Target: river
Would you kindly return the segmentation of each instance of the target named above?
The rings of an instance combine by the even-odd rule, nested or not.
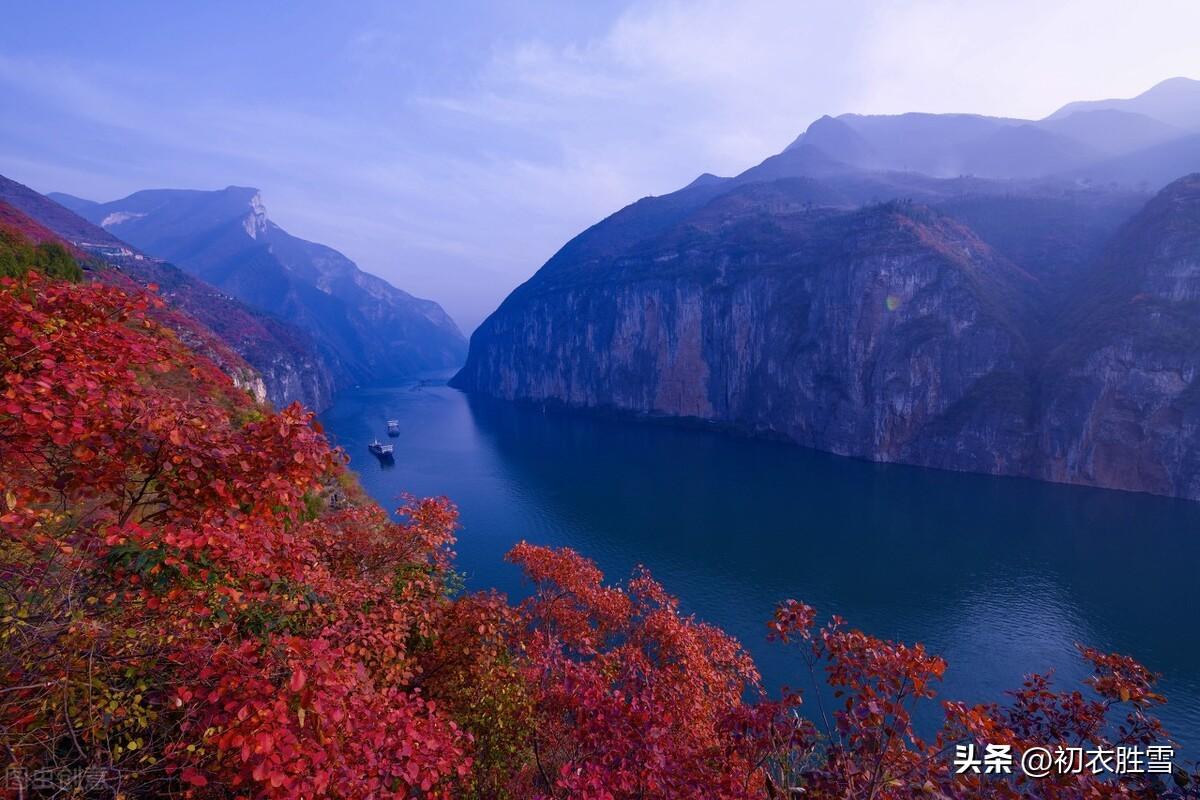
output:
[[[768,688],[807,686],[795,655],[765,641],[765,624],[779,600],[795,597],[877,636],[925,644],[950,662],[939,697],[975,701],[1000,700],[1028,671],[1054,669],[1058,685],[1073,685],[1088,674],[1073,645],[1077,642],[1132,655],[1163,676],[1162,689],[1170,701],[1160,715],[1189,758],[1200,754],[1200,504],[1129,493],[870,463],[727,434],[522,407],[466,395],[437,381],[345,392],[321,419],[332,439],[347,450],[367,492],[392,509],[402,493],[450,496],[462,513],[456,561],[470,588],[497,588],[517,598],[526,592],[519,571],[502,558],[515,541],[570,547],[595,560],[611,579],[626,578],[636,564],[644,564],[689,611],[735,635],[754,656]],[[366,449],[375,437],[396,445],[395,465],[382,465]],[[385,438],[385,420],[400,420],[400,437]],[[932,706],[919,715],[927,727],[938,712]]]

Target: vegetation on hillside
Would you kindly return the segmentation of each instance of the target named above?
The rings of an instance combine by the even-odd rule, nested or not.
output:
[[[82,271],[66,247],[55,241],[35,243],[28,240],[16,227],[0,223],[0,277],[19,277],[33,269],[42,272],[50,277],[70,281],[78,281],[82,279]]]
[[[803,715],[799,693],[767,700],[751,659],[730,636],[681,612],[677,602],[643,570],[616,587],[579,554],[521,543],[509,554],[533,582],[533,594],[518,606],[493,593],[463,593],[453,571],[454,507],[445,499],[411,500],[396,521],[366,499],[307,411],[296,405],[277,412],[256,404],[211,363],[189,350],[151,314],[158,300],[96,284],[73,284],[32,272],[0,280],[0,748],[13,793],[29,775],[60,782],[61,795],[145,797],[676,798],[1157,797],[1186,792],[1163,775],[1136,775],[1120,781],[1084,774],[1033,780],[1017,775],[953,774],[951,756],[959,743],[1104,747],[1162,744],[1153,674],[1127,658],[1084,649],[1096,675],[1082,691],[1057,692],[1045,677],[1032,676],[1006,707],[947,703],[945,727],[928,739],[912,727],[913,705],[931,702],[947,664],[923,648],[882,641],[788,601],[770,623],[771,636],[800,650],[815,675],[823,673],[839,695],[838,707]]]

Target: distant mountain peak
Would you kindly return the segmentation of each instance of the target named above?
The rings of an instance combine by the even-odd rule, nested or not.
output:
[[[1147,90],[1131,98],[1113,98],[1067,103],[1045,119],[1056,120],[1078,112],[1111,109],[1141,114],[1168,124],[1195,130],[1200,129],[1200,80],[1179,76],[1159,82]]]
[[[842,119],[824,115],[812,123],[786,150],[794,150],[807,145],[820,151],[834,160],[853,165],[864,165],[872,161],[874,154],[874,149],[852,126]]]
[[[700,175],[683,188],[688,189],[696,187],[713,185],[718,184],[729,179],[706,172]]]
[[[145,252],[178,265],[252,307],[296,324],[312,336],[338,387],[389,379],[458,365],[467,345],[456,325],[435,302],[419,299],[364,271],[335,249],[294,237],[271,220],[258,188],[232,185],[216,190],[153,189],[137,192],[121,199],[84,208],[79,212]]]
[[[1195,92],[1200,91],[1200,80],[1190,78],[1182,76],[1176,76],[1162,81],[1144,92],[1142,96],[1153,94],[1184,92]]]
[[[804,142],[807,135],[811,132],[828,123],[837,123],[838,119],[826,114],[814,121],[784,149],[787,150],[801,146]]]

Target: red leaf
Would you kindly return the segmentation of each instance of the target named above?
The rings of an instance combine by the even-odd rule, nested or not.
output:
[[[206,786],[208,782],[205,776],[190,766],[180,772],[180,778],[185,782],[194,786],[201,787]]]

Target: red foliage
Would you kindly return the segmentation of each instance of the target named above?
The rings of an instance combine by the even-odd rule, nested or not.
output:
[[[51,242],[60,244],[76,257],[80,259],[87,258],[84,253],[71,245],[49,229],[14,207],[10,203],[0,200],[0,227],[6,228],[16,234],[33,243],[46,243]]]
[[[296,406],[275,412],[257,406],[211,363],[189,351],[155,319],[157,299],[98,285],[61,284],[34,275],[0,283],[0,756],[19,769],[101,770],[123,796],[236,797],[718,798],[1117,797],[1186,796],[1147,775],[1107,781],[1086,774],[1040,779],[954,773],[949,755],[959,743],[984,742],[1014,746],[1157,744],[1167,739],[1151,712],[1160,701],[1152,674],[1128,658],[1083,649],[1096,674],[1085,691],[1055,692],[1047,677],[1033,675],[1006,706],[945,703],[945,725],[930,739],[913,730],[913,707],[931,700],[947,665],[920,647],[882,641],[833,620],[819,627],[813,608],[789,600],[771,622],[771,636],[800,648],[814,680],[821,671],[839,699],[829,715],[817,702],[812,725],[801,716],[798,693],[766,701],[753,663],[735,640],[681,612],[677,601],[641,569],[622,587],[607,586],[595,565],[573,552],[519,544],[509,555],[533,581],[534,593],[516,608],[492,593],[457,596],[451,568],[456,512],[447,500],[408,501],[399,523],[364,501],[307,412]]]
[[[872,798],[969,797],[987,798],[1197,797],[1193,779],[1182,773],[1170,788],[1158,775],[1134,774],[1119,776],[1086,772],[1030,778],[1015,767],[1012,775],[955,773],[951,756],[957,744],[1008,745],[1017,756],[1031,747],[1062,748],[1083,745],[1112,749],[1120,745],[1162,744],[1170,741],[1159,723],[1147,711],[1163,699],[1153,691],[1154,676],[1130,658],[1080,648],[1097,670],[1089,682],[1096,696],[1089,700],[1080,691],[1054,693],[1046,676],[1032,675],[1007,706],[994,704],[971,707],[955,702],[945,702],[945,724],[932,741],[925,741],[912,730],[912,709],[917,703],[935,697],[934,687],[944,674],[946,663],[917,646],[888,642],[847,628],[837,616],[819,630],[814,627],[816,612],[810,607],[790,600],[780,606],[770,627],[773,639],[800,644],[811,669],[822,665],[842,704],[834,713],[836,724],[819,747],[820,757],[780,759],[792,769],[785,774],[789,785],[804,787],[804,797],[827,798],[857,797]],[[1112,712],[1119,707],[1126,711],[1124,720],[1114,722]]]
[[[680,614],[675,600],[643,571],[637,571],[625,589],[603,587],[601,574],[592,563],[567,550],[551,550],[520,543],[509,555],[535,582],[536,593],[520,607],[519,645],[523,656],[523,673],[532,694],[534,720],[530,732],[534,763],[518,776],[528,795],[570,798],[757,797],[762,790],[753,737],[730,735],[738,722],[745,732],[747,720],[741,716],[743,695],[758,685],[758,672],[737,643],[719,630]]]
[[[414,636],[430,635],[454,524],[453,510],[443,501],[413,504],[406,524],[396,525],[374,506],[309,516],[313,502],[340,471],[339,461],[300,407],[264,414],[209,363],[188,353],[147,314],[156,301],[105,287],[51,283],[32,275],[0,285],[0,357],[4,378],[0,423],[4,503],[3,675],[12,688],[0,709],[6,760],[32,768],[109,768],[143,791],[212,794],[234,790],[281,797],[336,791],[343,796],[442,795],[468,768],[468,737],[421,692],[418,660],[407,651]],[[394,584],[400,570],[414,573],[402,588]]]

